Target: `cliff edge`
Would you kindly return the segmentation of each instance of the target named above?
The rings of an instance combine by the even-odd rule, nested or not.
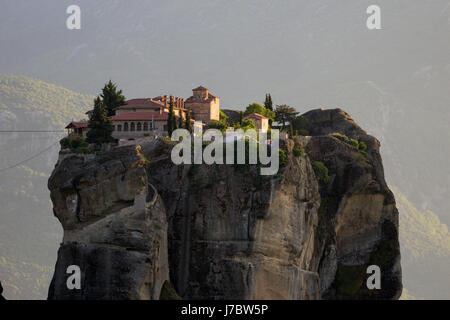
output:
[[[342,109],[330,110],[314,110],[305,114],[311,136],[282,140],[281,147],[286,155],[286,163],[275,176],[261,176],[256,165],[174,165],[170,158],[173,143],[165,139],[159,139],[132,146],[115,147],[110,151],[95,155],[62,155],[48,182],[55,213],[64,228],[64,238],[58,253],[58,258],[49,292],[49,299],[162,299],[173,296],[189,299],[397,299],[402,291],[398,229],[398,215],[393,195],[385,183],[378,141],[365,133]],[[366,285],[368,265],[378,265],[381,271],[381,289],[369,290]],[[80,289],[68,289],[66,269],[72,265],[80,266],[81,274]],[[172,288],[169,295],[161,288]]]

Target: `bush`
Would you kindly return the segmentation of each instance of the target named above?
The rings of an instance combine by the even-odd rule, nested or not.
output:
[[[225,133],[227,128],[227,123],[225,122],[213,120],[214,121],[211,121],[207,124],[208,128],[217,129],[221,131],[223,133]]]
[[[336,132],[336,133],[329,134],[332,136],[342,141],[342,142],[349,143],[350,143],[350,140],[346,135],[339,133]]]
[[[322,183],[328,184],[330,180],[328,169],[323,163],[319,161],[316,161],[312,163],[313,168],[317,177],[318,177],[319,181],[324,182]]]
[[[234,125],[234,129],[241,129],[245,131],[249,129],[257,129],[256,126],[252,120],[246,119],[248,120],[242,120],[242,122]]]
[[[281,149],[279,149],[279,161],[280,167],[282,167],[286,165],[287,161],[286,153]]]
[[[88,147],[88,143],[86,141],[83,137],[77,136],[78,137],[69,138],[69,144],[71,149],[74,149]]]
[[[349,144],[353,146],[358,149],[359,149],[359,142],[355,139],[350,139],[350,140]]]
[[[301,157],[303,153],[303,149],[299,146],[295,146],[293,150],[293,153],[295,157]]]
[[[365,152],[367,155],[367,146],[364,142],[360,141],[359,144],[359,149],[361,152]]]
[[[65,138],[60,141],[61,147],[65,149],[69,149],[74,153],[86,154],[91,152],[89,148],[89,145],[83,137],[76,136],[78,137]]]

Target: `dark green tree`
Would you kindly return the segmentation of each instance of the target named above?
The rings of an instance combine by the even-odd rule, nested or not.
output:
[[[190,132],[192,131],[191,124],[191,112],[189,109],[186,113],[185,125],[185,129],[186,129]]]
[[[90,116],[89,125],[88,123],[89,130],[87,134],[87,142],[92,143],[99,144],[112,142],[114,140],[112,136],[113,129],[111,121],[108,116],[107,110],[101,98],[97,97],[94,101],[94,107],[93,111]]]
[[[270,94],[266,94],[265,103],[264,101],[264,106],[265,108],[270,110],[273,111],[273,106],[272,99]]]
[[[272,111],[273,111],[273,106],[272,99],[270,94],[266,94],[266,98],[264,103],[264,107],[269,110]],[[273,119],[269,119],[269,124],[271,127],[273,120]]]
[[[173,132],[176,128],[176,118],[174,112],[174,103],[172,95],[170,98],[169,105],[169,110],[167,124],[168,130],[168,134],[170,138]]]
[[[240,113],[239,124],[242,125],[243,119],[243,112],[241,111]]]
[[[112,116],[115,115],[115,110],[116,108],[125,104],[125,98],[123,94],[122,95],[122,90],[118,90],[117,85],[110,80],[109,81],[104,87],[102,91],[101,97],[103,101],[103,103],[106,107],[108,112],[108,116]]]
[[[256,103],[252,103],[248,106],[247,106],[246,110],[244,113],[245,116],[253,113],[257,113],[267,117],[273,120],[275,117],[275,113],[272,111],[268,109],[267,109],[260,104]]]
[[[275,112],[275,121],[282,124],[282,130],[284,130],[286,126],[286,123],[290,123],[295,117],[298,113],[295,109],[287,105],[283,104],[284,105],[277,105]]]

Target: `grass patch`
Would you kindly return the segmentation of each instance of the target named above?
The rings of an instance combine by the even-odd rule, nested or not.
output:
[[[319,179],[319,181],[325,184],[328,184],[330,180],[329,173],[328,169],[323,162],[318,161],[314,161],[312,164],[313,168],[317,178]]]

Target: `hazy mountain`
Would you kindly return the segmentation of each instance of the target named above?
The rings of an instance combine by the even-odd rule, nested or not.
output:
[[[450,223],[450,204],[445,197],[450,191],[450,171],[446,164],[449,157],[448,139],[450,70],[450,6],[447,0],[423,1],[381,0],[376,2],[381,8],[382,30],[371,31],[366,28],[366,9],[373,1],[293,0],[275,2],[267,0],[229,1],[209,0],[177,1],[119,0],[78,1],[82,14],[82,30],[67,30],[65,23],[67,18],[66,9],[73,1],[40,0],[36,1],[3,1],[0,16],[0,44],[2,48],[1,71],[17,74],[25,74],[81,92],[96,94],[108,77],[116,80],[129,97],[145,97],[168,93],[188,97],[191,89],[200,84],[206,85],[221,98],[222,106],[242,108],[251,100],[262,101],[265,93],[271,91],[275,104],[288,103],[303,111],[316,107],[343,107],[363,126],[381,139],[388,181],[400,188],[417,207],[435,211],[446,223]]]
[[[4,296],[9,299],[30,299],[45,298],[56,259],[56,255],[62,232],[57,220],[53,217],[47,184],[48,177],[55,163],[59,149],[59,140],[64,134],[63,127],[72,119],[80,118],[92,103],[94,97],[75,93],[64,88],[26,77],[0,76],[0,131],[28,130],[59,131],[63,132],[0,132],[0,262],[0,278],[5,289]]]
[[[10,299],[19,298],[41,299],[46,297],[49,282],[52,274],[58,246],[62,233],[57,221],[53,217],[47,186],[48,175],[55,163],[58,150],[58,139],[64,133],[2,133],[0,147],[2,151],[2,168],[44,151],[41,155],[15,168],[0,171],[0,246],[0,278],[5,288],[5,296]],[[409,298],[413,297],[423,298],[427,297],[450,298],[447,270],[450,263],[450,236],[447,226],[441,223],[437,215],[430,211],[421,212],[406,198],[398,188],[393,187],[400,213],[400,237],[404,285],[409,291],[403,296]],[[0,106],[1,129],[27,128],[60,130],[68,120],[81,118],[92,103],[93,96],[81,95],[60,87],[26,77],[0,76]],[[61,120],[53,115],[61,114]],[[54,146],[45,151],[49,145]]]
[[[443,224],[435,213],[428,211],[420,211],[395,187],[391,187],[395,194],[397,205],[400,215],[400,239],[402,264],[403,284],[408,290],[405,296],[409,294],[418,298],[433,299],[450,299],[450,280],[449,276],[450,256],[450,233],[447,225]]]
[[[188,97],[191,89],[200,84],[207,86],[220,97],[222,108],[242,108],[251,101],[262,101],[266,92],[271,92],[275,104],[289,103],[301,112],[317,107],[340,107],[346,110],[361,126],[380,139],[387,183],[396,186],[423,216],[432,210],[444,224],[450,225],[450,177],[449,160],[450,84],[450,5],[448,0],[423,1],[381,0],[376,2],[381,8],[382,30],[370,31],[366,28],[366,9],[373,1],[289,0],[276,2],[267,0],[229,1],[210,0],[174,1],[152,0],[117,0],[77,1],[82,11],[82,31],[66,30],[66,7],[73,1],[23,1],[0,1],[0,43],[1,49],[0,72],[32,76],[80,92],[96,94],[109,78],[117,81],[127,97],[145,97],[168,93]],[[13,164],[46,148],[49,135],[35,135],[31,138],[15,135],[13,140],[0,134],[2,152],[0,168]],[[38,172],[47,172],[54,163],[57,147],[26,164]],[[38,118],[46,128],[56,117],[44,110],[40,116],[34,112],[28,113],[26,121],[15,121],[16,125],[34,126]],[[0,126],[13,123],[8,105],[0,110]],[[60,114],[58,124],[62,125],[65,116],[77,118],[73,108],[64,111],[54,108]],[[411,295],[426,298],[426,290],[421,293],[406,283]],[[429,289],[436,280],[430,271]],[[20,101],[25,91],[17,91],[16,99]],[[62,108],[68,104],[59,99],[57,105]],[[19,205],[8,200],[10,207]],[[0,101],[6,95],[0,91]],[[44,187],[43,196],[49,195]],[[18,238],[17,232],[9,232]]]

